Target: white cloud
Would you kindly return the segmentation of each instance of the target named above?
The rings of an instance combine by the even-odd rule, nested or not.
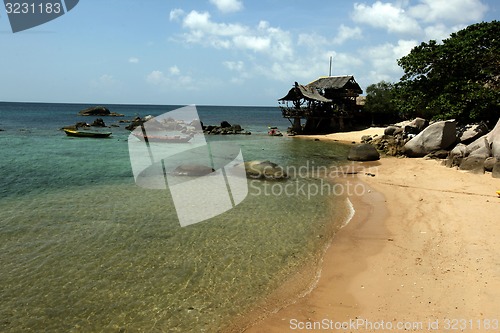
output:
[[[333,42],[336,44],[342,44],[346,41],[352,39],[360,39],[362,36],[362,32],[360,28],[359,27],[351,28],[341,24],[337,35],[334,39]]]
[[[179,21],[182,16],[184,16],[185,13],[184,12],[182,9],[174,9],[170,11],[170,13],[169,17],[170,21]]]
[[[419,23],[414,18],[409,16],[406,11],[397,4],[387,3],[383,3],[377,0],[373,5],[369,6],[370,5],[355,3],[354,6],[354,10],[352,17],[355,22],[369,25],[378,28],[382,28],[392,33],[409,34],[418,34],[421,30]]]
[[[223,62],[223,65],[232,71],[236,71],[240,72],[243,71],[244,67],[244,62],[242,61],[227,61]]]
[[[173,66],[169,68],[169,71],[171,75],[180,75],[180,70],[177,66]]]
[[[139,63],[139,59],[136,57],[130,57],[128,60],[129,63]]]
[[[148,83],[155,85],[158,85],[164,83],[167,79],[163,72],[162,72],[158,70],[155,70],[153,71],[147,75],[146,79]]]
[[[456,32],[466,27],[463,25],[453,26],[451,27],[447,26],[441,23],[437,23],[437,24],[429,26],[424,29],[425,33],[425,40],[435,40],[439,42],[445,39],[449,38],[451,33]]]
[[[279,28],[273,27],[266,21],[260,21],[255,28],[239,24],[227,23],[219,23],[212,21],[210,13],[206,12],[199,12],[193,10],[183,18],[182,25],[187,31],[183,36],[185,42],[199,44],[216,48],[228,49],[232,48],[268,54],[274,58],[281,59],[293,56],[293,51],[292,38],[288,32]]]
[[[217,9],[223,13],[228,13],[235,12],[239,11],[243,9],[243,4],[241,1],[237,0],[210,0],[210,4],[211,3],[217,7]]]
[[[176,88],[186,90],[193,90],[197,89],[192,78],[187,75],[181,75],[181,72],[177,66],[173,66],[169,68],[169,75],[167,75],[163,72],[159,70],[154,70],[146,75],[146,82],[152,85],[164,88],[174,89]]]
[[[475,22],[481,20],[488,9],[488,6],[484,5],[480,0],[420,0],[420,4],[410,7],[409,12],[412,16],[425,22],[440,22],[444,21],[458,23]]]

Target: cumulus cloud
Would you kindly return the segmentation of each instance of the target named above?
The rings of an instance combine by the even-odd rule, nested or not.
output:
[[[226,61],[222,63],[225,67],[232,71],[236,71],[240,72],[243,71],[244,67],[244,62],[242,61]]]
[[[180,75],[180,70],[177,66],[173,66],[169,68],[169,71],[171,75]]]
[[[154,86],[163,87],[168,87],[169,89],[173,89],[177,88],[181,89],[194,90],[198,88],[195,85],[194,80],[188,75],[182,75],[180,70],[177,66],[173,66],[168,69],[168,75],[162,71],[158,70],[154,70],[146,75],[146,82]]]
[[[205,45],[210,46],[215,48],[228,49],[232,48],[268,54],[276,58],[282,59],[293,55],[292,39],[289,33],[279,28],[273,27],[266,21],[260,21],[256,27],[252,27],[236,23],[220,23],[212,20],[210,13],[193,10],[182,18],[182,26],[187,32],[182,36],[185,42]]]
[[[174,9],[170,11],[170,13],[169,17],[170,21],[177,21],[185,14],[183,10],[181,9]]]
[[[480,21],[488,9],[489,8],[478,0],[420,0],[419,4],[409,8],[409,14],[416,18],[426,22],[440,22],[444,21],[456,23],[460,23]]]
[[[166,81],[166,77],[163,72],[158,70],[155,70],[153,71],[147,75],[146,79],[148,83],[155,85],[158,85],[163,83]]]
[[[409,34],[416,34],[420,32],[421,28],[418,22],[405,11],[399,4],[385,3],[377,1],[372,5],[354,3],[354,10],[352,17],[355,22],[369,25],[378,28],[382,28],[392,33]]]
[[[239,11],[243,9],[243,4],[241,1],[237,0],[210,0],[210,4],[211,3],[216,6],[219,11],[223,13],[228,13],[235,12]]]
[[[358,27],[351,28],[346,26],[342,24],[339,28],[338,35],[334,38],[333,42],[336,44],[342,44],[346,41],[352,39],[360,39],[362,36],[362,30]]]

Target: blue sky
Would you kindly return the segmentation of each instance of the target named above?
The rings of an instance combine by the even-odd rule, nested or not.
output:
[[[363,89],[382,80],[396,82],[403,74],[395,61],[423,41],[440,40],[473,23],[500,19],[498,0],[421,0],[353,1],[297,0],[292,1],[206,0],[189,1],[167,0],[134,1],[130,0],[82,0],[73,10],[50,22],[23,32],[12,33],[4,6],[0,7],[0,101],[17,101],[183,105],[251,105],[274,106],[295,82],[304,84],[329,73],[329,57],[333,57],[333,75],[353,75]]]

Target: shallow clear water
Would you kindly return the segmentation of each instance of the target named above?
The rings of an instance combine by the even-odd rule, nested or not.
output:
[[[327,240],[326,235],[342,222],[333,220],[328,204],[332,198],[327,195],[304,196],[300,191],[287,195],[277,192],[286,184],[321,185],[322,180],[313,172],[304,174],[280,184],[256,180],[250,181],[248,198],[233,209],[207,221],[183,228],[179,225],[170,193],[164,190],[146,190],[135,185],[130,166],[126,139],[129,132],[122,128],[112,128],[113,138],[98,140],[66,137],[58,128],[83,119],[74,116],[82,106],[76,105],[0,103],[0,152],[0,267],[0,332],[39,331],[87,332],[91,331],[164,332],[216,332],[273,290],[306,261],[318,255]],[[254,133],[250,136],[213,136],[208,140],[229,141],[241,145],[245,160],[268,159],[288,167],[306,166],[311,171],[317,167],[343,162],[347,148],[336,144],[265,135],[268,123],[284,127],[278,108],[200,107],[199,112],[204,123],[238,122]],[[160,114],[174,107],[148,106],[114,106],[111,110],[132,117],[136,115]],[[120,119],[104,118],[110,123]]]

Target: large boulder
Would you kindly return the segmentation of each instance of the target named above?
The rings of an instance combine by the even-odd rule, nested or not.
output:
[[[493,157],[500,158],[500,118],[497,123],[491,132],[487,134],[487,137],[486,137],[491,149],[491,153]]]
[[[430,153],[438,150],[450,148],[456,141],[456,123],[453,121],[441,121],[430,125],[404,145],[404,153],[410,157],[422,157]]]
[[[380,155],[379,153],[373,145],[367,143],[363,143],[363,144],[356,145],[352,147],[351,148],[348,154],[348,160],[355,161],[373,161],[378,160],[380,159]]]
[[[484,158],[480,156],[470,156],[463,159],[460,165],[460,170],[463,170],[468,171],[474,173],[480,174],[484,173],[484,166],[485,158]]]
[[[484,135],[473,142],[466,146],[465,156],[475,156],[482,157],[485,159],[491,156],[491,152],[490,145],[487,138],[487,135]]]
[[[421,132],[423,130],[429,125],[429,121],[425,119],[417,117],[404,127],[404,132],[407,134],[417,134]]]
[[[487,125],[483,122],[482,122],[478,124],[476,124],[466,125],[458,135],[458,139],[460,143],[468,144],[474,141],[480,137],[488,133],[488,129]]]

